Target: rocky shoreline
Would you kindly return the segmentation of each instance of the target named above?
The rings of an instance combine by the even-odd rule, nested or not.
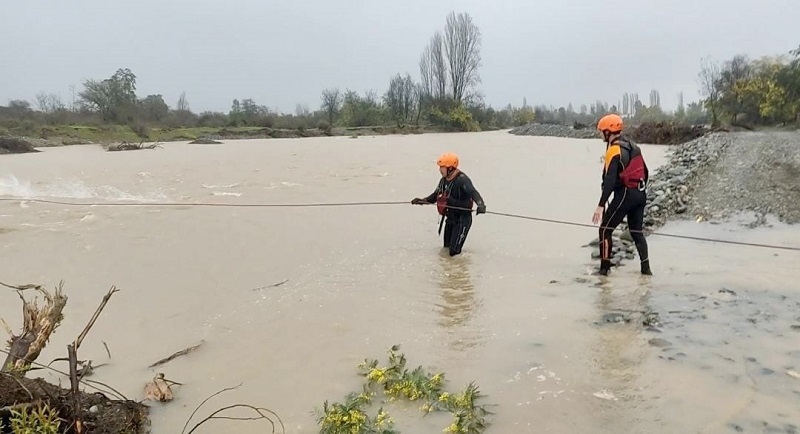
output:
[[[703,125],[689,125],[676,122],[643,122],[635,126],[625,128],[624,134],[632,140],[638,143],[673,145],[684,143],[703,136],[710,131]],[[509,134],[520,135],[585,139],[596,139],[600,137],[593,126],[584,126],[577,124],[570,126],[555,124],[544,124],[534,123],[510,129]]]
[[[598,138],[597,132],[592,128],[575,129],[574,127],[555,124],[544,124],[535,123],[513,128],[509,132],[510,134],[521,135],[551,137],[573,138],[580,139],[594,139]]]

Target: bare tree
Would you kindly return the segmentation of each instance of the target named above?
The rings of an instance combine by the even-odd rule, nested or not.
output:
[[[420,57],[419,66],[421,89],[425,95],[430,96],[434,94],[434,86],[435,78],[433,74],[431,48],[431,44],[428,44],[423,51]]]
[[[660,108],[660,95],[658,91],[654,89],[652,90],[651,90],[649,98],[650,98],[650,107],[655,108]]]
[[[450,80],[452,91],[452,97],[460,103],[470,87],[480,82],[478,70],[481,64],[480,48],[481,44],[481,34],[479,28],[474,24],[470,15],[466,13],[458,13],[452,12],[448,15],[445,30],[445,50],[449,64]]]
[[[183,92],[182,92],[177,103],[176,107],[176,111],[188,111],[190,110],[185,91]]]
[[[72,97],[70,108],[70,111],[74,112],[77,110],[76,97],[76,89],[75,85],[69,85],[69,87]]]
[[[40,93],[36,95],[37,105],[40,111],[44,113],[52,113],[64,109],[65,107],[59,95],[53,94]]]
[[[718,125],[718,109],[719,91],[717,84],[721,77],[721,70],[719,65],[709,58],[701,59],[701,69],[698,75],[698,79],[700,86],[700,92],[701,96],[705,97],[705,106],[711,111],[712,117],[712,126]]]
[[[439,99],[443,99],[447,96],[448,75],[447,64],[445,60],[444,44],[444,40],[440,31],[436,31],[430,42],[430,57],[431,72],[433,79],[432,83],[435,97]]]
[[[327,115],[329,124],[333,126],[334,119],[339,110],[342,103],[342,96],[338,88],[327,89],[322,92],[322,104],[321,108]]]
[[[295,116],[300,117],[305,117],[309,116],[310,112],[310,110],[308,106],[304,104],[297,104],[295,110]]]

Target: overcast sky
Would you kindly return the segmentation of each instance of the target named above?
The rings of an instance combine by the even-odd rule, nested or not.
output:
[[[696,79],[701,57],[709,55],[723,61],[740,52],[752,57],[781,54],[800,46],[800,0],[290,0],[223,0],[49,1],[3,1],[0,36],[0,105],[11,99],[28,99],[33,105],[38,92],[59,93],[66,104],[71,100],[70,84],[80,89],[83,79],[106,79],[119,68],[129,67],[137,76],[137,95],[161,94],[172,108],[183,90],[193,111],[216,110],[228,112],[233,98],[253,98],[258,104],[291,113],[299,102],[318,108],[322,89],[329,87],[349,88],[362,92],[372,88],[382,95],[392,75],[407,72],[417,79],[419,56],[433,32],[444,27],[449,11],[468,12],[482,31],[481,90],[488,103],[498,108],[509,103],[520,106],[525,96],[529,104],[563,105],[572,102],[576,110],[599,99],[615,105],[624,91],[637,92],[646,105],[650,89],[659,89],[663,107],[673,109],[681,90],[687,103],[698,98]]]

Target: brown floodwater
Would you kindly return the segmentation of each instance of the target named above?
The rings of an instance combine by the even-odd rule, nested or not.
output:
[[[66,356],[65,346],[80,332],[111,285],[119,288],[81,348],[79,357],[108,365],[97,368],[92,379],[108,383],[131,399],[143,399],[143,385],[158,372],[179,383],[174,402],[152,405],[152,433],[178,433],[195,407],[215,391],[242,383],[240,388],[214,398],[200,416],[226,404],[249,403],[274,410],[291,433],[317,433],[315,412],[326,401],[339,401],[363,383],[356,366],[367,357],[386,362],[388,347],[399,343],[411,368],[421,365],[444,373],[453,392],[475,381],[493,412],[490,433],[673,432],[789,432],[800,423],[800,380],[791,376],[800,366],[800,253],[665,237],[648,237],[654,277],[642,278],[633,262],[604,279],[589,274],[596,265],[585,245],[597,235],[594,229],[488,215],[476,216],[462,256],[453,258],[442,254],[435,208],[406,205],[304,208],[193,207],[191,203],[284,203],[404,201],[430,193],[437,183],[436,156],[454,150],[487,202],[487,210],[589,223],[599,194],[601,141],[515,136],[502,131],[488,133],[227,141],[221,145],[165,144],[163,149],[110,153],[97,146],[46,148],[41,153],[0,157],[0,197],[14,199],[0,202],[0,250],[4,258],[0,281],[11,284],[40,283],[52,288],[62,279],[69,299],[64,320],[39,361]],[[775,223],[771,227],[748,229],[736,222],[717,225],[688,221],[666,224],[662,232],[800,246],[800,229]],[[449,414],[422,416],[416,406],[388,405],[403,433],[440,433],[449,423]],[[185,207],[80,207],[29,202],[28,198],[92,202],[183,202]],[[214,421],[201,432],[265,433],[259,422]],[[0,294],[0,316],[19,330],[20,300],[10,291]],[[203,340],[199,350],[152,370],[147,365]],[[651,167],[663,163],[666,147],[644,146]],[[647,312],[659,315],[656,331],[641,324]],[[35,370],[35,374],[67,385],[67,379]]]

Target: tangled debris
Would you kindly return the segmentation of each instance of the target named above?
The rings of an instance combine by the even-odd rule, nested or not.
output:
[[[68,345],[69,374],[35,362],[37,358],[63,319],[63,310],[67,301],[61,281],[52,294],[40,285],[30,285],[14,286],[0,283],[0,285],[16,290],[23,304],[23,332],[16,336],[3,320],[3,324],[11,336],[6,361],[0,369],[0,420],[6,426],[35,423],[39,425],[27,429],[44,430],[53,428],[54,424],[61,425],[57,420],[68,421],[65,433],[110,433],[139,434],[147,425],[148,409],[145,405],[129,400],[109,386],[83,378],[88,373],[85,369],[78,370],[77,350],[110,298],[117,290],[114,286],[108,292],[90,321],[76,340]],[[53,370],[69,378],[71,387],[67,389],[45,382],[42,378],[33,379],[25,377],[34,365]],[[26,300],[22,293],[31,289],[44,297],[44,304],[39,306],[37,299]],[[99,391],[95,393],[87,393],[79,390],[79,383]],[[106,394],[114,395],[119,399],[109,399]],[[44,417],[52,413],[55,418]]]
[[[119,143],[113,143],[109,145],[106,149],[108,151],[123,151],[140,150],[162,148],[161,144],[157,142],[151,144],[145,145],[143,140],[139,144],[134,143],[125,142]]]
[[[28,153],[39,152],[30,141],[17,137],[0,137],[0,154],[11,154]]]

